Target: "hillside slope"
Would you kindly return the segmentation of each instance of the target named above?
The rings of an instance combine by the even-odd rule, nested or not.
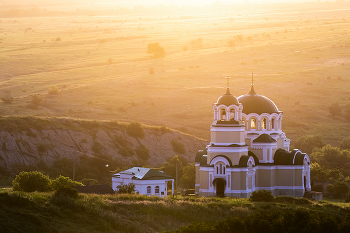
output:
[[[21,117],[2,117],[0,120],[0,167],[4,167],[6,170],[11,171],[13,166],[20,164],[25,165],[33,165],[43,161],[48,165],[52,165],[55,160],[66,158],[73,160],[75,157],[79,162],[79,157],[84,156],[109,158],[125,165],[138,164],[146,164],[152,166],[158,166],[164,162],[169,158],[178,154],[184,160],[188,162],[194,162],[194,157],[197,151],[204,148],[207,142],[189,135],[163,127],[151,126],[141,126],[144,133],[143,137],[130,136],[129,123],[87,121],[67,119],[51,118]],[[141,158],[136,152],[139,147],[149,151],[149,158],[145,157]],[[180,144],[180,154],[176,146]],[[176,144],[175,147],[171,143]]]

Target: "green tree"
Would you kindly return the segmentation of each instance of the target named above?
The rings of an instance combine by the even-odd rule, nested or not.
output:
[[[172,139],[171,142],[171,144],[175,153],[181,154],[185,154],[186,152],[186,150],[184,144],[175,139]]]
[[[322,148],[325,144],[321,136],[322,135],[306,135],[297,139],[295,143],[295,147],[301,150],[302,152],[310,154],[314,148]]]
[[[189,189],[194,189],[195,187],[195,182],[196,174],[195,165],[193,164],[188,164],[187,166],[183,167],[183,172],[182,177],[180,181],[182,187]]]
[[[333,116],[331,117],[339,116],[341,115],[342,109],[338,103],[334,103],[332,104],[328,107],[329,113]]]
[[[348,138],[343,139],[339,146],[341,150],[342,149],[344,150],[346,149],[350,149],[350,137],[346,137]]]
[[[312,163],[311,166],[311,171],[310,176],[312,181],[325,181],[327,178],[327,174],[324,168],[317,163]]]
[[[127,134],[133,137],[138,138],[144,138],[145,135],[144,130],[141,125],[141,124],[137,122],[134,122],[130,123],[127,127]]]
[[[51,181],[48,176],[43,174],[43,173],[37,171],[33,171],[27,172],[21,171],[15,178],[12,183],[13,185],[13,190],[16,191],[32,192],[36,191],[43,192],[51,190]]]
[[[149,54],[153,54],[154,56],[154,58],[164,57],[165,56],[165,52],[164,48],[159,45],[159,42],[154,42],[156,43],[149,43],[147,47],[147,52],[145,53]]]
[[[69,177],[61,176],[60,174],[60,176],[51,182],[52,188],[55,190],[57,190],[63,187],[69,187],[78,186],[82,186],[83,184],[79,182],[71,180]]]
[[[168,161],[162,164],[161,169],[163,171],[167,174],[175,178],[176,180],[176,163],[177,165],[177,173],[179,180],[182,176],[183,169],[183,165],[181,161],[180,160],[178,155],[171,157]]]
[[[115,188],[117,188],[117,193],[120,194],[131,194],[135,193],[135,184],[131,183],[126,185],[119,185]]]
[[[332,184],[327,185],[326,189],[328,193],[329,193],[334,197],[339,198],[343,197],[347,194],[349,193],[349,188],[348,184],[344,181],[339,181],[339,180]]]
[[[33,94],[31,95],[30,96],[31,100],[31,104],[36,107],[42,104],[44,100],[44,96],[40,94]]]

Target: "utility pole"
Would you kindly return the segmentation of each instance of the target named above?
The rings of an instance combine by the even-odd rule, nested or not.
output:
[[[178,178],[177,175],[178,177],[177,173],[178,175],[177,168],[177,161],[176,163],[176,194],[175,194],[177,197],[177,188]]]
[[[75,181],[75,156],[73,159],[73,181]]]

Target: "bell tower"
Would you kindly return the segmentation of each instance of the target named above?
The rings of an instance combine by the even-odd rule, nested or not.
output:
[[[239,160],[242,155],[248,155],[248,147],[245,143],[245,127],[242,121],[242,115],[243,105],[239,103],[239,102],[235,96],[231,94],[229,87],[229,77],[227,77],[228,82],[227,87],[226,93],[220,97],[217,101],[213,106],[214,118],[211,127],[211,141],[208,147],[207,161],[209,165],[214,157],[218,155],[224,155],[231,160],[233,166],[239,164]]]

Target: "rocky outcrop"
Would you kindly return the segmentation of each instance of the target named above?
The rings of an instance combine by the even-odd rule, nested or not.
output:
[[[199,149],[203,149],[207,145],[206,141],[177,131],[173,131],[168,129],[162,130],[158,127],[150,127],[142,126],[144,133],[144,137],[140,138],[129,136],[126,129],[127,124],[114,127],[109,127],[109,123],[102,123],[93,128],[85,126],[86,122],[81,123],[78,121],[71,122],[67,124],[75,127],[67,127],[67,125],[59,125],[56,121],[65,121],[55,119],[55,124],[50,125],[50,121],[47,120],[44,127],[37,127],[29,125],[27,130],[0,130],[0,165],[10,171],[12,165],[19,164],[29,165],[44,161],[47,165],[51,165],[55,160],[62,158],[78,158],[82,155],[95,156],[102,155],[128,163],[142,159],[136,153],[136,149],[142,145],[149,150],[149,159],[145,162],[152,166],[158,166],[174,155],[179,154],[175,152],[171,141],[175,140],[184,146],[184,152],[180,155],[189,162],[193,162],[196,153]],[[128,148],[129,154],[122,153],[125,148]]]

